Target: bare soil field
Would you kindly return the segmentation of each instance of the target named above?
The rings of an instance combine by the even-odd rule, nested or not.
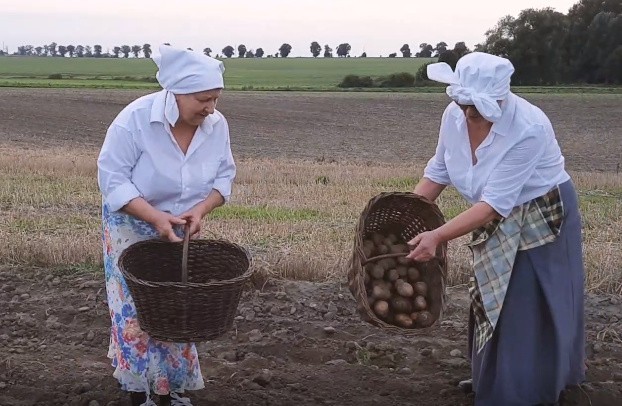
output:
[[[199,356],[207,389],[189,394],[195,405],[405,405],[472,406],[473,398],[457,389],[457,382],[469,377],[469,363],[466,356],[468,299],[465,285],[448,289],[448,306],[441,325],[433,334],[411,338],[391,334],[363,322],[355,312],[355,303],[343,279],[322,283],[270,279],[249,287],[241,301],[233,330],[217,340],[199,345]],[[112,368],[106,356],[110,323],[107,306],[103,274],[81,269],[2,266],[0,275],[0,406],[53,405],[115,406],[129,405],[112,376]],[[442,95],[317,93],[231,93],[225,93],[219,106],[231,124],[233,148],[238,159],[299,159],[321,161],[393,162],[402,160],[423,163],[434,151],[438,121],[448,99]],[[143,93],[132,91],[40,90],[0,89],[0,150],[74,148],[92,155],[100,147],[107,125],[128,102]],[[622,95],[528,95],[550,115],[571,170],[615,172],[622,153]],[[591,292],[586,298],[587,382],[566,392],[561,406],[619,406],[622,398],[622,303],[619,296]]]
[[[229,334],[211,342],[199,345],[199,357],[207,389],[189,394],[195,405],[413,405],[464,406],[472,404],[472,398],[457,388],[457,382],[469,376],[469,365],[466,356],[468,298],[464,287],[449,289],[449,304],[442,324],[434,334],[413,338],[390,334],[362,322],[355,312],[356,306],[346,284],[273,281],[250,289],[243,295],[234,327]],[[129,405],[128,401],[117,388],[106,353],[108,343],[109,321],[102,275],[56,274],[46,270],[26,269],[18,274],[11,269],[0,269],[0,300],[5,310],[0,323],[0,405],[13,406],[38,405]],[[568,390],[561,405],[617,406],[622,396],[622,327],[619,321],[620,302],[615,296],[590,296],[587,301],[588,337],[588,383]]]
[[[343,161],[372,161],[425,163],[434,151],[440,117],[449,99],[443,94],[240,92],[225,92],[218,106],[230,123],[233,150],[238,158],[321,159]],[[21,145],[29,148],[65,145],[99,148],[108,125],[125,105],[146,92],[134,91],[15,89],[0,89],[0,144]],[[525,97],[541,107],[551,118],[570,170],[616,171],[622,160],[622,95],[568,95],[530,94]]]

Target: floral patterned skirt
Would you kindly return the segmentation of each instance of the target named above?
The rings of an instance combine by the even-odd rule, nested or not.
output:
[[[112,365],[115,369],[113,376],[119,381],[122,390],[152,394],[165,395],[171,392],[182,393],[186,390],[196,390],[204,388],[204,383],[199,366],[197,350],[193,343],[178,343],[164,342],[153,339],[140,329],[137,318],[136,308],[125,281],[118,267],[117,261],[123,250],[131,244],[148,239],[159,238],[156,230],[148,223],[119,211],[110,211],[108,205],[104,203],[102,213],[103,248],[107,298],[112,324],[108,357],[112,359]]]

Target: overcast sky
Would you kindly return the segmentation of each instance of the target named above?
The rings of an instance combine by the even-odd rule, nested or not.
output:
[[[465,41],[470,48],[483,40],[485,31],[493,27],[503,15],[517,16],[522,9],[550,7],[564,13],[579,0],[424,0],[389,0],[379,1],[357,0],[225,0],[217,2],[206,0],[94,0],[0,0],[0,45],[14,52],[19,45],[42,45],[54,42],[60,45],[103,45],[104,51],[115,46],[151,44],[154,51],[163,41],[179,47],[191,47],[197,51],[210,46],[217,54],[227,45],[245,44],[248,49],[263,48],[265,52],[275,53],[283,42],[287,42],[293,47],[291,56],[310,56],[309,48],[311,41],[318,41],[321,45],[328,44],[334,49],[343,41],[352,45],[351,55],[359,55],[365,50],[370,57],[398,51],[405,42],[414,50],[423,42],[435,44],[443,40],[452,47],[458,41]]]

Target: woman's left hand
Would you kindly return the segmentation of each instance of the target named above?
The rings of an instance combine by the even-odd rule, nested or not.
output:
[[[197,238],[201,230],[202,218],[201,213],[197,210],[192,209],[180,215],[179,217],[186,220],[189,227],[190,238]]]
[[[436,255],[437,246],[441,243],[438,233],[433,230],[419,234],[407,243],[411,247],[411,251],[406,257],[418,262],[425,262],[433,259]]]

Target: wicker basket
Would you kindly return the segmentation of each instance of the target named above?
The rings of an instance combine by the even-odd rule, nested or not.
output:
[[[392,321],[379,318],[370,307],[368,300],[368,289],[365,284],[365,265],[389,257],[402,257],[406,254],[394,254],[378,255],[368,258],[365,254],[363,242],[375,233],[386,235],[393,234],[405,243],[422,232],[432,230],[444,224],[444,218],[440,210],[434,203],[423,197],[412,193],[400,192],[386,192],[373,197],[361,213],[355,234],[354,245],[348,276],[349,287],[357,303],[357,308],[363,320],[381,328],[408,335],[413,335],[426,333],[440,324],[445,304],[445,287],[447,267],[447,243],[440,245],[435,258],[424,263],[410,263],[410,267],[415,266],[419,271],[421,278],[428,286],[428,309],[434,318],[434,322],[431,326],[405,328],[392,323]]]
[[[252,275],[251,258],[247,251],[236,244],[222,240],[210,239],[189,240],[187,230],[183,244],[156,240],[149,240],[136,243],[125,249],[119,259],[119,267],[126,281],[136,306],[139,324],[142,330],[148,333],[151,337],[162,341],[175,342],[196,342],[212,340],[227,332],[232,326],[244,285]]]

